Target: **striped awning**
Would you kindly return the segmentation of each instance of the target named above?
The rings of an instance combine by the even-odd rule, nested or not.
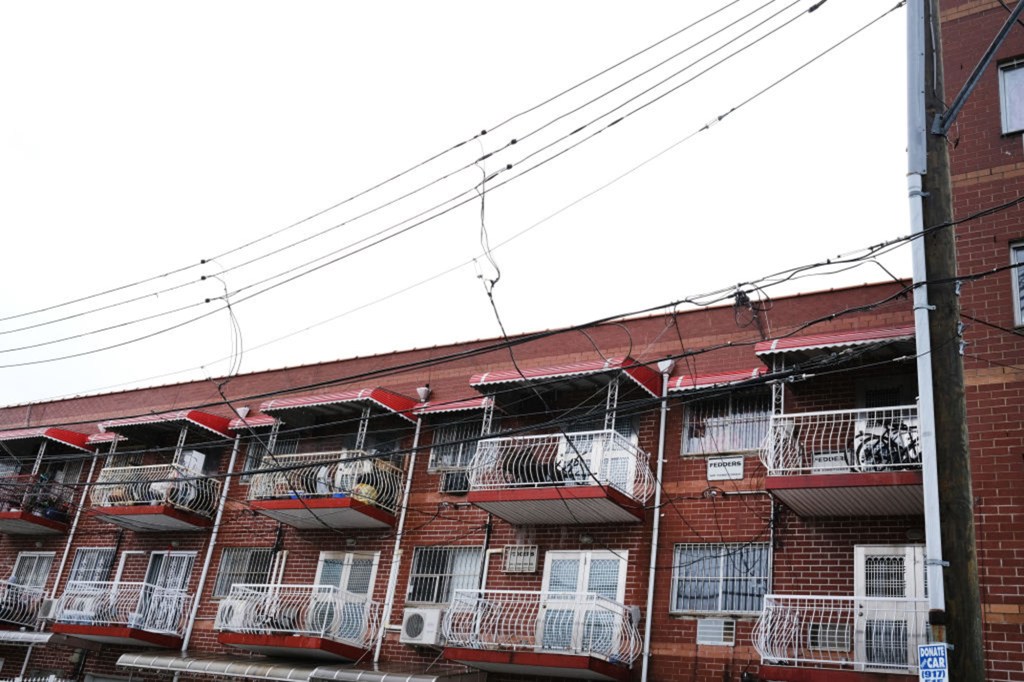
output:
[[[784,337],[760,342],[755,345],[755,354],[759,356],[769,356],[774,354],[833,349],[908,340],[912,340],[916,334],[913,325],[842,331],[823,334]]]
[[[479,390],[510,384],[540,383],[553,382],[559,379],[565,379],[617,372],[621,372],[653,396],[660,396],[661,377],[656,370],[628,356],[618,357],[536,368],[510,369],[480,373],[473,376],[470,381],[471,386]]]
[[[262,414],[255,414],[240,418],[232,419],[229,423],[229,429],[236,432],[250,429],[271,427],[280,420],[270,415]]]
[[[283,682],[306,682],[315,669],[316,665],[299,665],[293,662],[270,659],[255,659],[235,657],[198,657],[156,653],[127,653],[120,656],[116,664],[121,667],[211,675],[252,679],[277,680]]]
[[[467,399],[447,401],[437,401],[421,403],[414,411],[417,415],[430,415],[464,411],[485,409],[493,404],[493,398],[485,396],[481,396]]]
[[[49,427],[51,428],[30,428],[0,431],[0,441],[7,450],[15,450],[22,455],[29,454],[34,455],[40,443],[44,441],[58,444],[62,449],[77,452],[85,452],[92,453],[95,449],[89,446],[89,435],[59,428]]]
[[[112,431],[122,434],[135,428],[163,425],[195,425],[215,434],[230,439],[229,427],[230,419],[196,410],[180,410],[105,421],[100,424],[100,428],[105,431]]]
[[[690,391],[731,385],[755,379],[765,374],[767,370],[763,367],[736,370],[714,373],[676,376],[671,378],[669,384],[669,392]]]
[[[375,405],[412,422],[417,421],[413,411],[419,403],[411,398],[380,387],[369,389],[357,389],[325,394],[277,398],[261,403],[259,410],[264,413],[291,409],[310,408],[322,408],[327,406],[352,404],[361,405]]]

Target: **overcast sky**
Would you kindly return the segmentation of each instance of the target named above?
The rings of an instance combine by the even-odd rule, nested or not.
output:
[[[810,1],[568,2],[443,2],[9,2],[0,4],[0,186],[5,255],[0,282],[0,405],[222,375],[240,358],[242,372],[499,335],[482,283],[497,272],[481,253],[481,179],[485,177],[483,223],[501,277],[493,294],[509,333],[584,322],[750,281],[780,269],[826,259],[906,234],[904,8],[701,133],[696,131],[893,6],[894,0],[834,0],[778,29],[810,6]],[[768,292],[775,295],[884,280],[887,272],[871,263],[841,274],[801,279]],[[723,10],[644,54],[533,111],[535,106],[719,9]],[[910,249],[898,249],[884,263],[895,276],[910,275]],[[471,141],[362,196],[355,195],[466,140]],[[156,277],[147,283],[69,305],[67,301]],[[241,334],[233,336],[225,292]],[[418,225],[423,217],[450,208],[443,216]],[[729,55],[778,27],[756,45]],[[658,158],[606,185],[662,151]]]

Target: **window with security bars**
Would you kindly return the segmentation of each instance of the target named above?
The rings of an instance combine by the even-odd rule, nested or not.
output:
[[[671,612],[726,613],[760,613],[768,586],[770,547],[765,543],[753,544],[742,543],[702,544],[679,544],[675,545]]]
[[[273,548],[235,547],[224,548],[217,576],[213,597],[224,597],[228,596],[234,584],[265,584],[269,582],[275,554]]]
[[[463,418],[444,421],[435,425],[432,431],[432,442],[429,464],[430,471],[447,471],[465,469],[469,466],[476,452],[478,442],[481,437],[483,424],[482,417],[467,420]]]
[[[771,415],[771,398],[769,392],[759,391],[731,394],[726,396],[696,401],[687,405],[682,442],[682,455],[692,455],[723,454],[758,450],[767,434]]]
[[[107,580],[112,566],[115,552],[114,547],[106,548],[80,548],[76,550],[72,567],[69,575],[68,582],[97,582]]]
[[[18,556],[10,579],[11,583],[31,588],[41,589],[45,585],[55,554],[51,552],[20,552]]]
[[[904,556],[868,556],[864,558],[865,592],[865,597],[880,597],[903,598],[908,594],[906,582],[906,562]]]
[[[271,434],[267,433],[257,437],[250,437],[247,449],[244,469],[246,473],[242,478],[243,483],[248,482],[253,472],[261,467],[268,455],[268,442]],[[299,442],[298,438],[279,438],[275,441],[274,454],[281,455],[293,454],[297,452]]]
[[[1024,243],[1011,244],[1011,265],[1019,266],[1011,270],[1013,286],[1013,293],[1015,325],[1019,327],[1024,325]]]
[[[417,547],[415,550],[406,601],[412,603],[444,604],[450,602],[456,590],[477,588],[479,583],[479,575],[482,553],[480,547]]]

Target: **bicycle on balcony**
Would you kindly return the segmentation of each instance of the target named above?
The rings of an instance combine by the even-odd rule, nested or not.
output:
[[[901,420],[890,420],[877,423],[882,429],[871,431],[867,430],[856,433],[846,455],[850,466],[861,472],[897,471],[919,468],[921,461],[920,441],[917,435],[917,426]]]

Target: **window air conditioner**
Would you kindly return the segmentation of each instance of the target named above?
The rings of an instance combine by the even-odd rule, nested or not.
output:
[[[37,614],[37,618],[41,620],[53,620],[55,617],[55,613],[59,600],[46,598],[41,601]]]
[[[400,641],[401,643],[419,646],[437,647],[441,645],[443,638],[441,630],[441,622],[445,613],[444,609],[434,608],[406,608],[404,612]]]

